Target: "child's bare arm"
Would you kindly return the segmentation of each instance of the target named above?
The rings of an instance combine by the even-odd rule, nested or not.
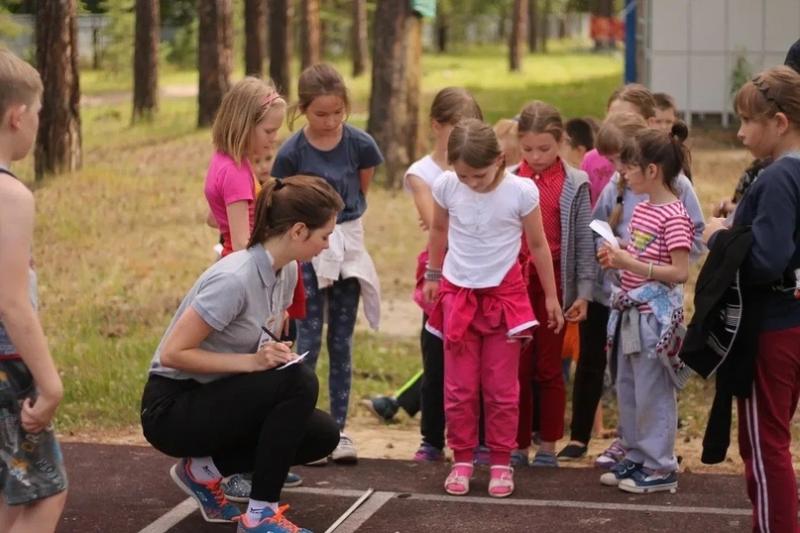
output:
[[[429,186],[419,177],[410,173],[407,177],[408,186],[412,193],[414,202],[419,216],[422,223],[423,229],[428,230],[431,228],[433,221],[434,200]]]
[[[531,253],[531,259],[536,269],[544,290],[548,315],[547,320],[548,326],[557,333],[562,329],[564,320],[558,297],[558,289],[556,285],[551,252],[547,243],[542,222],[541,210],[537,207],[523,218],[523,225],[528,246]]]
[[[363,194],[366,195],[368,191],[369,186],[374,176],[375,171],[375,167],[370,167],[368,168],[360,169],[359,171],[360,187]]]
[[[52,419],[56,409],[63,396],[63,386],[48,348],[38,315],[33,307],[29,293],[29,270],[34,221],[34,198],[24,185],[11,178],[0,180],[0,267],[0,318],[13,344],[32,375],[38,391],[38,396],[35,403],[28,401],[23,405],[22,424],[26,431],[37,432],[45,429]]]
[[[434,201],[433,204],[433,217],[431,227],[429,233],[428,256],[428,265],[431,269],[441,271],[445,253],[447,246],[447,237],[449,225],[449,214],[447,210]],[[426,280],[423,285],[423,295],[427,301],[432,302],[438,291],[439,280]]]
[[[246,248],[250,237],[250,230],[249,209],[246,201],[238,201],[230,204],[226,207],[232,247],[233,251],[241,250]]]
[[[666,283],[685,283],[688,278],[689,264],[689,249],[677,249],[670,252],[672,264],[668,265],[657,265],[638,260],[625,250],[604,245],[598,254],[599,261],[603,268],[612,268],[625,270],[646,278]]]
[[[215,217],[214,217],[213,213],[209,210],[207,214],[206,220],[206,224],[210,227],[213,228],[217,228],[219,227]]]

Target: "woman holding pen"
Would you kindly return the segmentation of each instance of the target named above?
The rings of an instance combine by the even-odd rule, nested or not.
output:
[[[280,181],[268,180],[257,200],[254,227],[247,249],[230,254],[205,271],[186,295],[154,354],[142,400],[141,420],[145,437],[157,450],[181,460],[171,468],[171,477],[182,490],[197,500],[204,519],[214,522],[239,522],[238,532],[286,532],[297,530],[283,515],[286,508],[277,506],[289,466],[317,460],[330,454],[339,441],[338,427],[331,417],[315,408],[319,386],[315,374],[303,364],[293,364],[300,356],[292,351],[291,343],[276,342],[271,332],[279,332],[286,308],[290,305],[298,274],[295,261],[307,261],[328,247],[328,237],[335,227],[336,215],[344,207],[338,193],[322,179],[305,176],[293,176]],[[227,501],[219,484],[224,476],[253,471],[252,489],[247,512],[240,516],[239,509]]]

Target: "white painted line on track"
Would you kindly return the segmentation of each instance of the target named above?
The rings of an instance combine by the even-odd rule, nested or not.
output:
[[[139,533],[164,533],[184,519],[198,509],[197,501],[190,497],[180,503],[175,507],[144,528],[139,531]]]
[[[353,533],[390,500],[399,496],[403,499],[411,499],[420,501],[501,505],[523,507],[554,507],[587,510],[624,511],[659,513],[682,513],[733,516],[752,516],[752,509],[687,506],[631,504],[604,502],[561,500],[519,499],[512,498],[500,499],[476,496],[457,496],[417,493],[405,493],[382,491],[377,491],[343,523],[336,529],[337,533]],[[180,503],[171,510],[138,532],[140,533],[164,533],[184,519],[197,509],[197,503],[190,497]],[[363,495],[363,491],[348,489],[330,489],[315,487],[284,488],[283,493],[307,494],[348,498],[357,498]]]
[[[389,501],[395,497],[397,493],[391,492],[375,491],[368,500],[355,511],[340,525],[335,529],[336,533],[354,533],[372,516],[376,513]]]
[[[746,516],[752,515],[752,509],[687,506],[624,504],[601,502],[561,500],[517,499],[511,498],[499,499],[488,497],[464,496],[453,496],[429,494],[420,494],[412,493],[405,496],[406,499],[441,502],[485,504],[536,507],[553,507],[618,511],[653,512],[658,513],[684,513],[717,515]]]
[[[401,498],[428,501],[440,502],[484,504],[541,507],[553,507],[618,511],[660,512],[665,513],[683,513],[740,516],[750,516],[753,510],[744,508],[731,508],[688,506],[634,504],[569,500],[549,500],[509,498],[501,499],[477,496],[455,496],[419,493],[410,493],[378,491],[371,498],[375,498],[377,494],[390,494],[397,496],[402,494]],[[355,498],[363,495],[362,491],[346,489],[330,489],[310,487],[300,487],[289,489],[283,489],[285,493],[300,493]]]

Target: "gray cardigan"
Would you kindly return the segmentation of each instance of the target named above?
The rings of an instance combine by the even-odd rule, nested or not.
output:
[[[571,306],[577,298],[592,301],[593,289],[597,274],[597,265],[593,235],[589,225],[592,219],[588,175],[584,172],[568,165],[562,161],[566,174],[560,199],[561,239],[561,251],[560,264],[562,285],[561,289],[562,305],[565,310]],[[510,172],[517,174],[519,164],[509,168]]]

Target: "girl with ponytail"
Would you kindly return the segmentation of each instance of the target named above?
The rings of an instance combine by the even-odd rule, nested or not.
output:
[[[336,191],[320,177],[294,176],[281,181],[268,180],[256,201],[253,227],[247,248],[227,255],[203,273],[181,303],[153,356],[142,400],[141,418],[144,435],[157,450],[180,459],[171,470],[171,477],[182,490],[197,500],[205,520],[215,522],[239,521],[239,532],[297,530],[283,515],[285,508],[277,506],[290,465],[310,462],[327,456],[339,442],[338,427],[330,415],[315,409],[319,385],[312,369],[299,363],[290,343],[277,341],[276,336],[298,279],[297,261],[308,261],[326,248],[343,203]],[[253,472],[248,511],[241,516],[237,507],[229,503],[221,487],[222,477],[241,472]]]
[[[674,453],[677,418],[676,390],[683,386],[685,373],[675,354],[680,344],[679,332],[683,319],[683,284],[688,277],[689,256],[694,240],[694,228],[690,217],[678,194],[678,178],[688,159],[688,151],[683,142],[689,132],[681,122],[674,124],[670,133],[653,129],[643,129],[624,146],[619,157],[626,185],[634,193],[648,197],[634,207],[629,226],[629,238],[625,248],[602,243],[597,256],[602,268],[620,270],[620,286],[612,291],[608,328],[608,345],[617,362],[616,386],[619,412],[619,434],[625,449],[624,455],[611,471],[601,476],[601,483],[618,487],[626,492],[643,493],[677,489],[677,460]]]

